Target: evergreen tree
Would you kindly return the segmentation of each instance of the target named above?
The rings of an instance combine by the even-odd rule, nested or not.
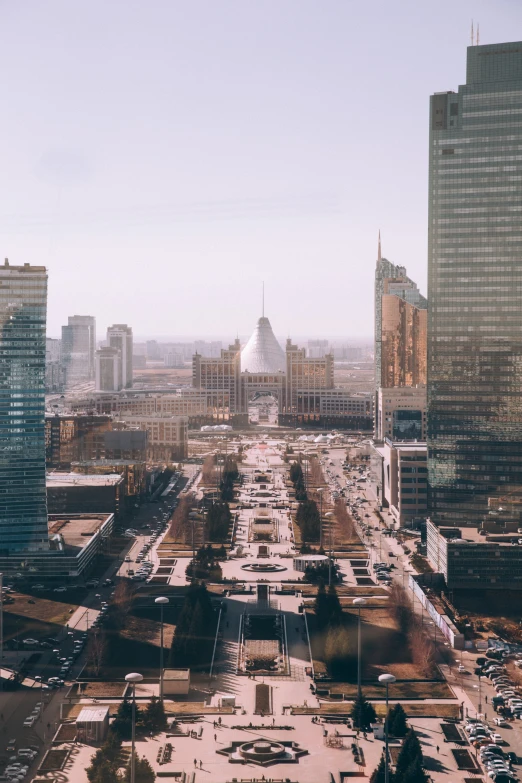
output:
[[[136,783],[154,783],[156,776],[152,767],[145,757],[140,758],[136,753],[135,756],[135,779]],[[126,783],[130,783],[131,776],[130,759],[125,771],[125,775],[123,779]]]
[[[385,757],[383,752],[378,765],[373,772],[370,779],[370,783],[385,783]],[[389,769],[389,783],[395,783],[395,778]]]
[[[125,697],[123,701],[120,704],[112,725],[112,731],[116,734],[123,740],[127,740],[131,739],[132,727],[132,719],[133,705],[129,698]],[[136,705],[136,723],[138,723],[140,718],[140,711],[138,705]]]
[[[143,726],[149,731],[156,733],[165,729],[167,725],[167,721],[163,702],[153,695],[143,715]]]
[[[400,778],[400,783],[429,783],[430,777],[423,768],[421,758],[417,757],[409,766]]]
[[[327,599],[327,603],[328,623],[331,625],[339,625],[342,620],[342,609],[338,595],[335,587],[332,583],[328,588]]]
[[[120,779],[117,773],[117,766],[105,757],[102,747],[94,755],[91,760],[91,765],[86,770],[87,776],[90,783],[119,783]]]
[[[314,609],[316,621],[316,626],[320,631],[328,625],[328,612],[329,604],[325,588],[324,581],[320,580],[314,605]]]
[[[388,717],[388,730],[390,735],[401,738],[405,736],[408,730],[408,727],[406,714],[401,704],[397,703],[389,710]]]
[[[351,715],[355,727],[359,729],[367,729],[370,725],[376,721],[376,713],[372,704],[368,701],[366,699],[362,693],[355,698],[352,706]]]
[[[397,777],[401,778],[409,767],[418,759],[422,765],[423,756],[421,746],[418,737],[412,728],[407,733],[405,737],[398,756],[396,767]]]
[[[111,727],[108,733],[106,740],[101,749],[106,759],[113,762],[119,758],[122,746],[122,742],[120,737]]]

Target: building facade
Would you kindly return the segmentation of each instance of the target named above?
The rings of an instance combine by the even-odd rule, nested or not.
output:
[[[392,515],[399,526],[409,526],[426,518],[427,508],[427,449],[425,443],[394,442],[388,439],[381,444],[376,444],[371,448],[369,486],[380,506],[389,508]]]
[[[477,525],[485,517],[491,498],[522,489],[522,260],[522,121],[522,42],[468,47],[466,83],[453,92],[434,94],[430,102],[428,284],[430,305],[428,338],[428,435],[430,506],[433,522],[442,525]]]
[[[47,274],[45,267],[25,265],[12,267],[7,260],[0,269],[0,415],[2,422],[0,429],[0,551],[4,554],[16,551],[44,551],[49,549],[45,480],[45,389]]]
[[[76,315],[68,317],[68,324],[62,327],[62,359],[64,367],[66,388],[70,389],[80,384],[94,380],[95,370],[96,328],[95,318],[91,316],[80,316]]]
[[[95,352],[95,391],[112,391],[116,392],[121,390],[123,386],[122,375],[122,357],[119,349],[112,347],[103,347]]]
[[[392,281],[385,280],[385,293],[382,297],[382,321],[381,344],[382,358],[380,387],[386,388],[415,386],[421,384],[426,385],[427,357],[427,310],[418,307],[393,293]]]
[[[125,324],[116,324],[107,328],[107,343],[110,348],[117,349],[119,352],[121,368],[120,372],[121,378],[121,388],[128,388],[132,387],[133,379],[133,337],[132,328]]]
[[[123,420],[127,426],[147,432],[147,456],[149,461],[160,461],[171,462],[185,459],[188,455],[188,416],[175,416],[168,413],[147,416],[128,416]]]
[[[426,386],[417,386],[413,387],[380,388],[378,392],[378,410],[376,440],[383,441],[387,438],[394,441],[403,440],[413,440],[426,441]]]
[[[69,470],[73,462],[91,459],[101,459],[105,457],[105,446],[104,435],[113,428],[110,416],[102,415],[46,414],[45,419],[45,460],[47,469]]]

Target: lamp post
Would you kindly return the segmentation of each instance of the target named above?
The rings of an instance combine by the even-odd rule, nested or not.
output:
[[[366,599],[362,598],[355,598],[352,603],[357,606],[358,612],[358,656],[357,677],[358,695],[360,698],[361,692],[361,673],[362,669],[361,652],[361,606],[367,605]]]
[[[169,604],[169,598],[162,596],[155,598],[155,604],[160,606],[160,676],[159,685],[160,683],[159,696],[160,699],[163,703],[163,680],[164,676],[163,657],[164,653],[163,634],[163,613],[164,605]]]
[[[329,578],[328,583],[331,587],[332,571],[332,530],[331,519],[334,515],[333,512],[328,512],[325,514],[325,518],[328,517],[329,521]]]
[[[387,673],[379,676],[378,681],[386,685],[386,704],[385,727],[385,783],[389,783],[389,769],[388,746],[388,692],[389,684],[396,681],[396,677],[391,674]],[[135,783],[132,780],[131,783]]]
[[[322,548],[323,544],[323,516],[322,511],[323,507],[322,502],[322,498],[323,488],[319,488],[318,487],[317,492],[319,494],[320,502],[320,548]]]
[[[135,693],[136,683],[143,681],[143,675],[138,673],[130,673],[125,676],[126,682],[132,684],[133,691],[132,714],[132,724],[131,747],[130,783],[135,783],[135,739],[136,717],[136,706]]]

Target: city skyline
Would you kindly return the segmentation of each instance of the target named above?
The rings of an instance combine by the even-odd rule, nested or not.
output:
[[[471,17],[480,18],[482,42],[510,40],[522,19],[522,9],[512,3],[439,4],[438,15],[412,4],[366,6],[333,2],[320,9],[312,3],[231,5],[223,11],[207,1],[182,6],[160,2],[147,14],[140,4],[93,4],[73,8],[56,0],[42,8],[34,5],[29,16],[13,5],[3,18],[6,46],[1,55],[11,111],[3,130],[3,170],[11,185],[0,198],[5,254],[14,262],[46,265],[50,278],[49,335],[56,335],[69,312],[91,312],[90,302],[97,300],[96,318],[103,327],[114,321],[133,324],[135,334],[249,334],[251,326],[249,306],[224,311],[219,305],[225,292],[238,302],[255,299],[259,277],[266,279],[268,313],[281,312],[280,334],[307,332],[311,309],[317,318],[316,336],[346,334],[354,337],[371,335],[371,279],[378,228],[382,230],[384,255],[396,264],[405,266],[425,291],[427,247],[425,130],[430,92],[464,82],[463,46],[468,43]],[[337,284],[321,289],[316,285],[318,269]],[[97,52],[95,68],[83,69],[93,50]],[[118,283],[118,309],[107,289]],[[23,40],[30,57],[21,57],[17,41]],[[409,95],[407,105],[397,99],[397,90]],[[197,279],[198,298],[189,295]],[[441,38],[445,47],[445,58],[439,57]],[[103,36],[96,21],[103,16]]]

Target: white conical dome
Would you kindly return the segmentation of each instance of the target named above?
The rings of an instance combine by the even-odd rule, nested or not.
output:
[[[258,321],[255,329],[245,347],[241,353],[241,368],[242,372],[248,372],[258,374],[265,373],[286,372],[286,358],[285,353],[276,339],[268,318],[262,316]]]

